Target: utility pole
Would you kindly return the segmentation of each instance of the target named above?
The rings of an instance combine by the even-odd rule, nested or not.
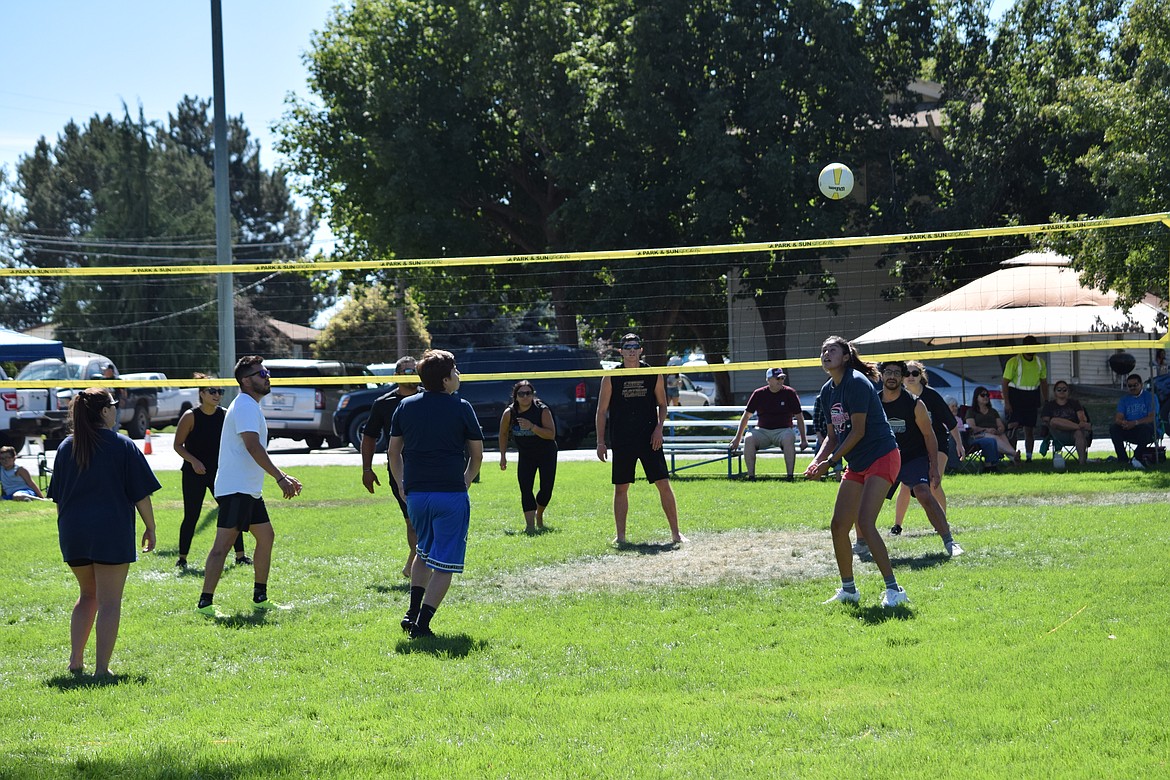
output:
[[[232,254],[227,129],[223,51],[222,18],[221,0],[211,0],[213,80],[215,214],[216,228],[216,257],[218,266],[230,266],[233,261]],[[234,282],[233,273],[218,273],[217,281],[219,360],[219,373],[221,377],[233,377],[235,363]],[[227,397],[234,397],[234,388],[225,388]]]

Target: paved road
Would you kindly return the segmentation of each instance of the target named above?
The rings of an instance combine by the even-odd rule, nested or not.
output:
[[[310,465],[317,466],[340,465],[361,469],[361,454],[349,446],[333,449],[310,450],[301,442],[288,439],[275,438],[269,442],[269,452],[275,464],[282,468]],[[152,468],[157,471],[179,470],[183,461],[173,449],[173,433],[152,434],[151,443],[152,453],[146,457]],[[596,458],[595,449],[562,451],[559,457],[563,460],[588,460]],[[35,450],[31,455],[26,448],[18,456],[18,462],[35,475],[37,471]],[[485,452],[485,466],[498,463],[498,450],[492,449]],[[385,467],[386,457],[383,453],[375,456],[375,466],[381,470]],[[46,455],[51,469],[56,452],[51,450]],[[136,441],[140,448],[144,450],[144,441]],[[513,452],[508,459],[514,462],[516,456]]]

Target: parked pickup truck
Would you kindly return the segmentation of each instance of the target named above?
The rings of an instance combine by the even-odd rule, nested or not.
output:
[[[156,388],[157,404],[157,411],[150,417],[152,425],[160,428],[169,425],[175,425],[184,412],[200,405],[199,388],[181,388],[166,386]],[[148,382],[168,379],[164,373],[158,372],[125,373],[120,377],[125,380]]]
[[[315,383],[314,378],[370,375],[365,365],[327,360],[297,359],[265,359],[264,365],[270,372],[273,379],[300,378],[304,381],[296,386],[274,384],[270,393],[261,399],[261,409],[266,420],[270,438],[288,438],[304,441],[310,449],[318,449],[327,444],[331,447],[342,446],[343,439],[334,433],[333,415],[341,395],[364,385]]]
[[[17,439],[22,445],[26,436],[45,436],[47,447],[54,448],[65,437],[69,402],[77,390],[73,388],[15,389],[12,400],[5,392],[4,407],[14,406],[10,426],[4,436]],[[55,359],[40,360],[27,364],[16,377],[16,381],[65,381],[76,382],[92,380],[94,385],[101,386],[103,366],[114,363],[104,356],[67,350],[65,362]],[[131,438],[142,439],[157,410],[157,392],[150,388],[118,388],[119,422]],[[114,365],[114,378],[121,378]]]

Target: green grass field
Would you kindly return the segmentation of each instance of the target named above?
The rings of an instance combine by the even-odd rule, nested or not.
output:
[[[1165,650],[1167,475],[1160,472],[1027,473],[948,478],[950,518],[967,555],[949,562],[919,509],[911,510],[904,536],[887,541],[912,608],[888,613],[877,606],[882,580],[871,563],[857,566],[862,607],[821,606],[838,585],[826,531],[836,484],[676,480],[685,547],[672,551],[654,488],[639,483],[631,492],[630,549],[614,550],[607,465],[563,462],[546,534],[525,537],[512,470],[502,476],[489,456],[482,483],[474,486],[468,565],[433,622],[439,640],[412,644],[397,627],[406,602],[401,525],[387,493],[369,497],[353,468],[296,468],[306,491],[292,503],[270,497],[278,543],[269,594],[295,609],[258,618],[250,612],[251,569],[228,566],[216,598],[229,619],[211,622],[193,612],[215,521],[207,515],[194,543],[195,571],[179,575],[173,567],[180,507],[177,473],[160,473],[158,549],[131,568],[115,662],[116,685],[73,680],[65,671],[75,582],[59,558],[52,505],[0,505],[4,543],[0,551],[0,777],[250,778],[255,777],[1170,777],[1170,667]]]

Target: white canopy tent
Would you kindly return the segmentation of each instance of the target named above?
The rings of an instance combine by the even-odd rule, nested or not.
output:
[[[1003,262],[1004,268],[919,307],[896,317],[853,340],[858,345],[910,340],[939,345],[978,341],[1016,339],[1031,335],[1041,338],[1091,337],[1101,335],[1142,333],[1154,336],[1165,330],[1166,315],[1151,298],[1123,311],[1115,309],[1116,294],[1082,286],[1077,272],[1068,267],[1069,258],[1053,253],[1028,253]]]

